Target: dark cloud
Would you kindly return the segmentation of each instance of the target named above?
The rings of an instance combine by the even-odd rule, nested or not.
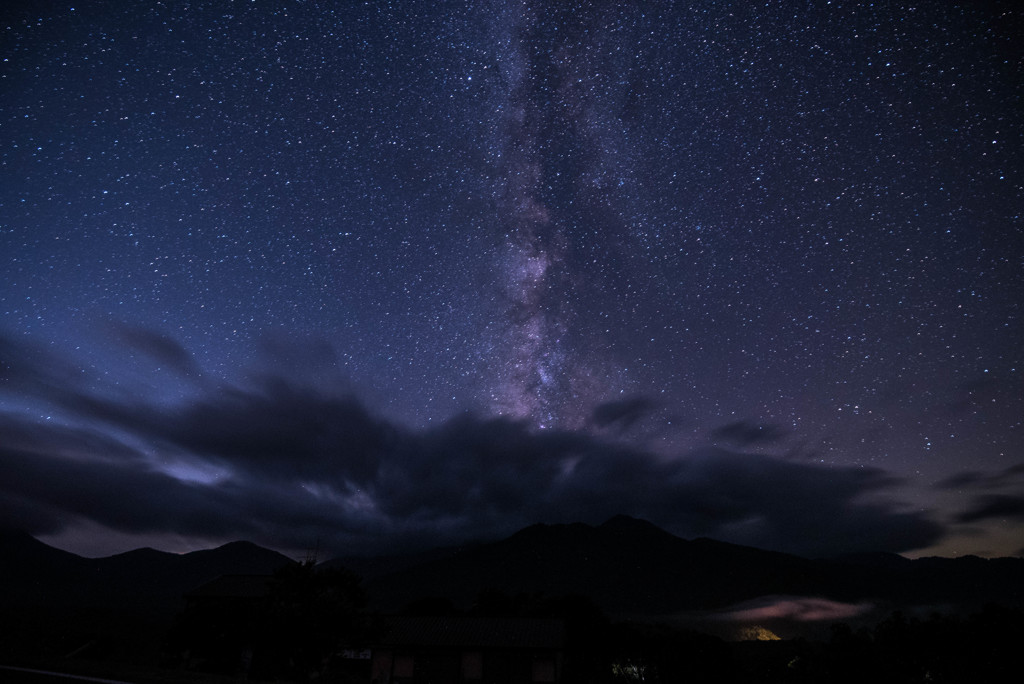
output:
[[[97,459],[85,459],[62,455],[48,455],[4,447],[0,451],[0,475],[3,481],[4,498],[17,502],[12,513],[17,524],[32,533],[55,532],[81,518],[87,518],[118,531],[135,532],[179,531],[185,535],[214,530],[226,533],[235,529],[247,531],[246,520],[237,520],[230,524],[230,511],[217,504],[217,498],[204,489],[188,485],[169,476],[132,463],[121,464]]]
[[[1010,466],[1003,470],[1001,474],[1005,477],[1008,478],[1020,476],[1024,476],[1024,463],[1019,463],[1014,465]]]
[[[352,524],[347,518],[345,507],[317,496],[301,484],[277,481],[273,478],[191,482],[170,475],[140,453],[132,453],[125,447],[120,447],[121,460],[109,459],[99,442],[83,430],[80,444],[73,444],[74,430],[66,430],[57,440],[49,439],[41,429],[37,434],[40,439],[35,449],[0,447],[0,490],[4,504],[0,507],[7,527],[15,527],[37,534],[54,534],[85,518],[119,532],[137,534],[172,532],[180,535],[222,539],[245,538],[291,549],[310,544],[319,537],[344,542]]]
[[[938,489],[960,489],[966,487],[975,487],[998,488],[1012,485],[1024,475],[1024,464],[1014,464],[995,473],[986,473],[975,470],[962,471],[940,481],[933,486]]]
[[[178,342],[170,337],[155,331],[146,328],[118,323],[111,323],[111,329],[115,338],[122,344],[138,351],[148,356],[158,363],[171,369],[184,377],[193,378],[198,378],[202,376],[202,372],[190,353]]]
[[[944,530],[924,513],[903,511],[885,495],[898,482],[879,469],[827,467],[711,446],[668,457],[584,431],[534,430],[525,422],[466,413],[429,430],[414,430],[373,415],[357,398],[292,378],[276,376],[267,369],[246,385],[203,386],[192,399],[174,407],[70,388],[41,387],[38,399],[58,404],[74,419],[58,425],[12,415],[0,416],[0,427],[8,437],[0,455],[0,511],[12,523],[35,533],[54,533],[84,518],[121,532],[191,535],[206,538],[244,538],[284,548],[306,547],[318,539],[335,553],[375,552],[498,537],[537,522],[599,522],[619,513],[647,519],[684,537],[703,536],[810,555],[870,550],[903,551],[927,546],[941,538]],[[648,400],[634,399],[599,406],[594,421],[608,425],[633,422],[651,406]],[[780,436],[778,429],[737,422],[719,431],[747,442]]]
[[[957,517],[958,522],[969,523],[992,519],[1011,519],[1024,521],[1024,495],[985,495],[976,498],[972,506]]]
[[[14,393],[23,392],[37,394],[56,388],[68,386],[75,383],[80,370],[64,359],[38,346],[18,338],[7,331],[0,329],[0,390]]]
[[[959,473],[941,480],[933,486],[937,489],[953,490],[976,485],[985,479],[985,475],[979,471],[971,470]]]
[[[787,435],[788,431],[777,425],[756,423],[745,421],[735,421],[715,429],[711,434],[714,439],[728,442],[737,446],[744,447],[760,444],[777,442]]]
[[[382,455],[391,452],[402,438],[402,430],[372,416],[354,398],[333,396],[282,381],[255,391],[229,390],[194,403],[177,412],[167,413],[141,412],[129,418],[132,428],[148,431],[151,435],[260,479],[268,477],[293,481],[319,481],[335,486],[364,486],[374,479]]]

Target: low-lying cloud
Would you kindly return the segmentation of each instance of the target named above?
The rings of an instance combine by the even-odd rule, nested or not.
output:
[[[799,622],[831,622],[847,620],[864,615],[875,608],[874,604],[865,602],[853,604],[836,601],[819,597],[791,596],[765,596],[754,600],[742,603],[716,613],[716,618],[723,621],[747,623],[768,622],[775,620],[791,620]]]

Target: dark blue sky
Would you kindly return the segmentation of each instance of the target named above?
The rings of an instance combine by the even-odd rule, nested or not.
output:
[[[342,2],[55,3],[3,10],[0,79],[0,460],[3,520],[71,549],[96,555],[146,544],[177,550],[242,537],[282,549],[389,550],[502,535],[533,522],[599,521],[619,512],[645,517],[673,531],[810,554],[869,549],[919,553],[1019,555],[1024,544],[1024,466],[1021,302],[1024,298],[1022,13],[1011,4],[556,2],[493,1],[472,3]]]

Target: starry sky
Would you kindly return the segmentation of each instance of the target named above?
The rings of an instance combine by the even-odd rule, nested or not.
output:
[[[686,538],[703,536],[808,555],[877,550],[917,555],[1024,555],[1024,329],[1024,175],[1024,13],[1012,3],[727,2],[482,0],[478,2],[121,2],[4,3],[0,30],[0,522],[84,555],[104,555],[146,545],[177,552],[242,538],[293,553],[318,545],[332,554],[389,553],[504,536],[532,523],[599,522],[619,513],[642,517]]]

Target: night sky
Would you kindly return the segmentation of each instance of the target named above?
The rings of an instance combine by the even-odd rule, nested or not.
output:
[[[532,523],[599,522],[619,513],[645,518],[685,538],[701,536],[809,555],[874,550],[919,554],[1024,555],[1024,175],[1024,13],[1011,3],[721,2],[274,2],[35,2],[0,10],[0,520],[83,555],[104,555],[147,545],[176,552],[244,538],[294,554],[318,546],[328,554],[391,552],[498,538]]]

